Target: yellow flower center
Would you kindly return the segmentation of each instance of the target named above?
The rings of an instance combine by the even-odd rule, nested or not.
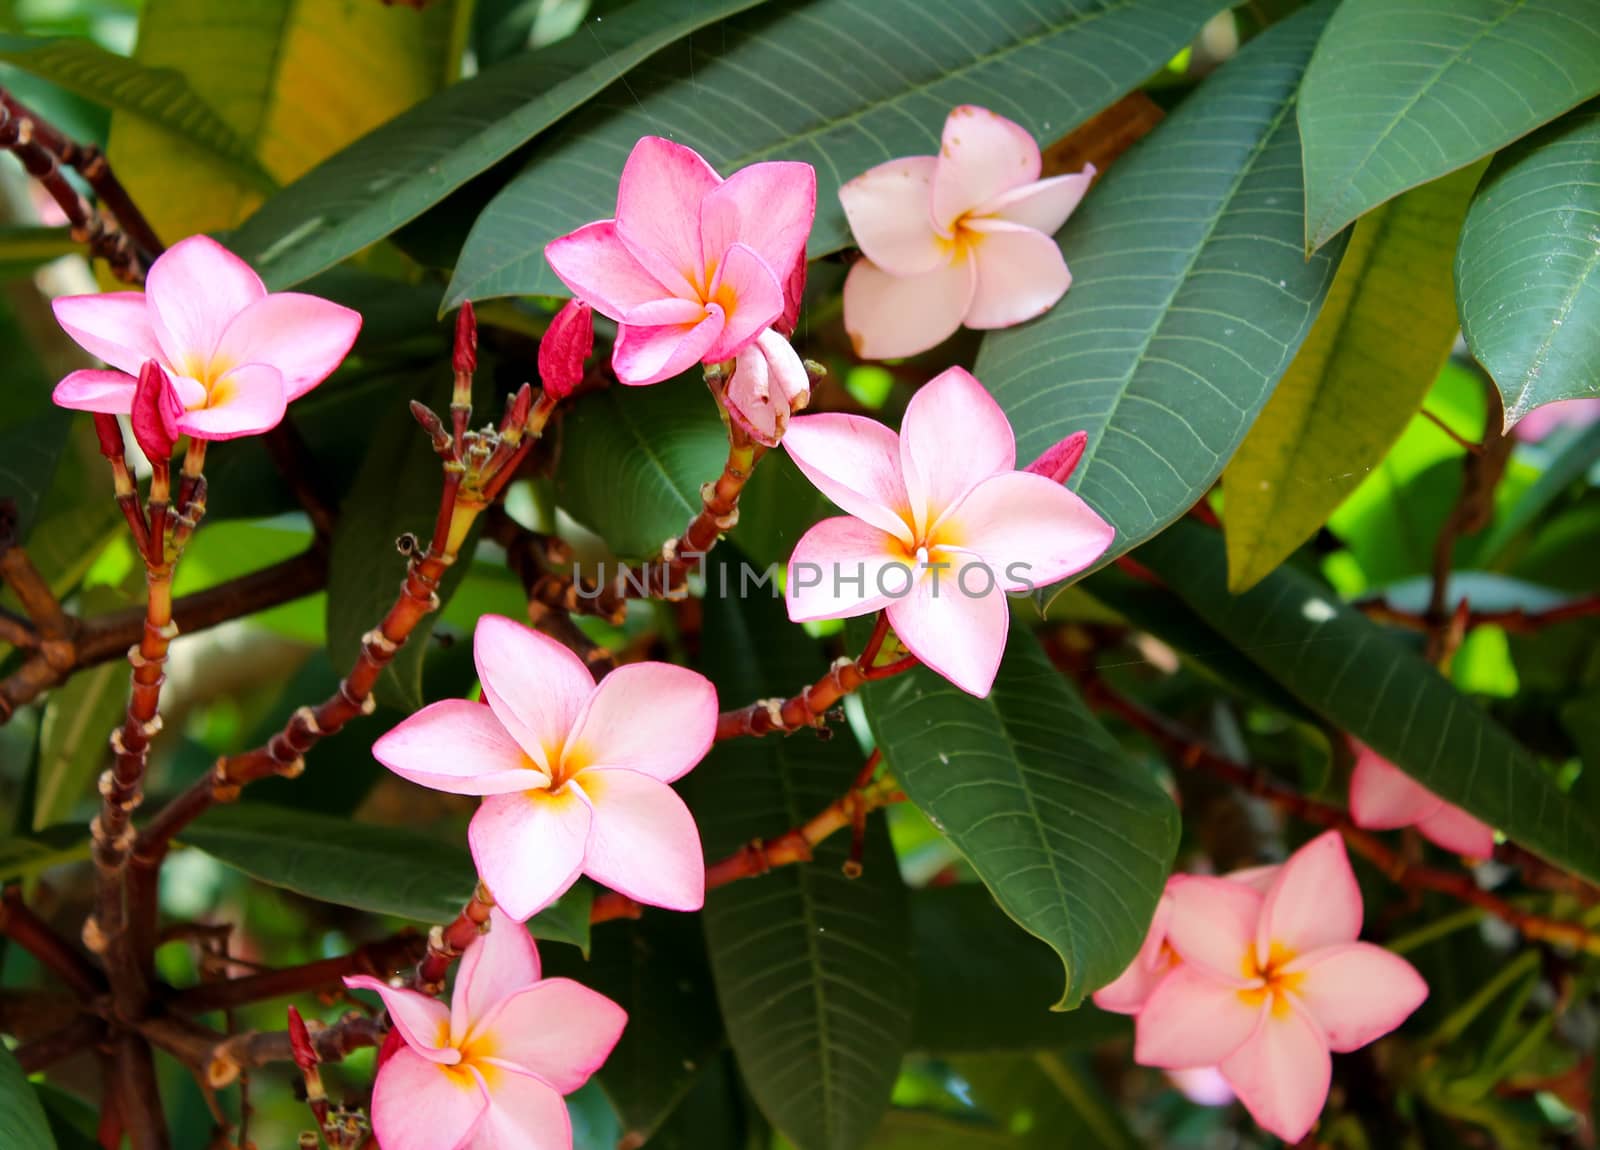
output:
[[[1286,1017],[1291,1008],[1286,996],[1295,990],[1304,979],[1304,972],[1287,972],[1283,969],[1296,957],[1294,952],[1281,944],[1274,941],[1270,946],[1267,962],[1262,963],[1258,961],[1256,948],[1252,947],[1244,957],[1242,965],[1244,977],[1258,984],[1237,992],[1241,1000],[1252,1007],[1258,1007],[1270,998],[1272,1015],[1276,1018]]]

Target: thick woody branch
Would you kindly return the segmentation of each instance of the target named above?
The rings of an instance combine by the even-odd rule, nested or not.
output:
[[[102,1020],[92,1015],[81,1015],[63,1028],[17,1047],[14,1054],[24,1073],[31,1074],[41,1071],[104,1040],[106,1029]]]
[[[94,998],[105,990],[105,982],[99,971],[67,941],[24,904],[19,887],[10,887],[0,899],[0,933],[14,941],[49,970],[82,999]]]

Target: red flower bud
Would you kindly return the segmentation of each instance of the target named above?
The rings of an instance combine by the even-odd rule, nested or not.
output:
[[[294,1060],[303,1072],[315,1067],[319,1061],[311,1036],[297,1008],[291,1005],[287,1008],[288,1030]]]
[[[1086,432],[1081,430],[1071,434],[1044,452],[1024,469],[1028,473],[1042,475],[1058,483],[1065,483],[1072,474],[1085,452],[1088,438]]]
[[[131,421],[134,437],[140,448],[153,463],[163,463],[168,460],[179,437],[176,425],[183,412],[183,406],[171,381],[158,363],[150,359],[141,369],[131,407]]]
[[[477,328],[474,311],[470,302],[463,302],[457,316],[453,357],[453,370],[458,374],[473,374],[477,366]]]
[[[120,424],[115,415],[97,412],[92,416],[99,443],[100,452],[107,459],[123,459],[125,452],[125,442]]]
[[[545,392],[551,399],[560,400],[568,397],[583,379],[583,363],[592,351],[594,339],[592,312],[589,304],[574,298],[568,302],[554,318],[540,343],[538,351],[538,370]]]

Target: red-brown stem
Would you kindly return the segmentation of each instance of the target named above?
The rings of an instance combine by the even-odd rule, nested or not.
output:
[[[473,941],[489,928],[489,918],[494,902],[486,886],[480,880],[471,897],[454,920],[446,926],[436,926],[430,931],[426,952],[412,976],[411,984],[425,994],[436,995],[442,991],[445,978],[451,965]]]
[[[1477,907],[1511,925],[1529,939],[1573,948],[1600,956],[1600,936],[1577,923],[1533,914],[1477,886],[1469,874],[1416,865],[1371,833],[1354,825],[1346,809],[1301,795],[1266,772],[1220,755],[1186,732],[1105,685],[1103,681],[1090,675],[1083,680],[1084,693],[1091,705],[1117,716],[1158,744],[1180,767],[1202,770],[1267,801],[1290,816],[1340,832],[1350,849],[1366,858],[1393,882],[1411,889],[1436,891]]]
[[[863,827],[866,817],[875,809],[905,801],[906,796],[888,780],[870,781],[879,761],[875,752],[851,789],[801,825],[773,838],[753,841],[727,857],[706,866],[706,888],[712,889],[743,879],[761,876],[776,867],[811,861],[816,845],[841,829]],[[591,925],[618,919],[636,919],[644,912],[644,905],[616,892],[605,892],[596,897],[591,907]],[[860,873],[859,857],[845,863],[846,873],[855,878]]]
[[[12,543],[8,529],[0,539],[0,583],[10,587],[31,621],[43,648],[48,650],[50,642],[64,640],[69,633],[70,621],[48,584],[33,565],[23,548]]]
[[[0,934],[13,940],[84,1000],[92,998],[104,992],[105,982],[99,971],[67,941],[24,904],[19,887],[7,888],[0,900]]]
[[[881,613],[873,633],[861,655],[854,659],[842,656],[819,680],[788,699],[763,699],[739,709],[720,714],[715,736],[718,741],[745,736],[759,737],[775,731],[788,733],[804,728],[820,729],[826,726],[829,713],[847,696],[867,683],[902,673],[918,665],[919,660],[909,655],[875,667],[869,662],[880,653],[888,623]]]
[[[1600,615],[1600,595],[1591,595],[1548,609],[1533,611],[1518,608],[1501,611],[1468,611],[1465,618],[1466,629],[1489,625],[1496,626],[1515,634],[1532,634],[1551,626],[1581,618]],[[1429,624],[1425,614],[1397,609],[1381,600],[1367,600],[1354,605],[1373,620],[1415,631],[1427,632]]]
[[[316,992],[337,988],[346,975],[367,974],[383,978],[420,960],[425,948],[425,940],[413,931],[362,946],[346,955],[281,969],[261,972],[241,977],[202,983],[172,994],[166,1001],[167,1008],[180,1013],[195,1014],[226,1009],[296,994]]]
[[[17,1047],[14,1054],[25,1075],[36,1073],[66,1058],[85,1050],[103,1040],[106,1027],[101,1019],[92,1015],[81,1015],[63,1028]]]
[[[143,1037],[133,1032],[123,1032],[116,1042],[114,1060],[121,1121],[133,1150],[167,1150],[170,1144],[167,1125],[162,1112],[151,1047]]]

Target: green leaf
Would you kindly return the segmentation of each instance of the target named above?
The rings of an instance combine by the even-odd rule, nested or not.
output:
[[[8,279],[31,274],[40,266],[66,255],[79,254],[83,247],[72,239],[68,227],[21,226],[0,229],[0,278]]]
[[[1230,591],[1252,587],[1318,530],[1333,510],[1384,457],[1416,411],[1449,354],[1457,331],[1451,270],[1457,236],[1480,171],[1476,165],[1413,190],[1379,209],[1356,226],[1316,324],[1224,473]]]
[[[1504,513],[1497,516],[1481,543],[1478,554],[1480,564],[1491,564],[1527,528],[1590,470],[1600,458],[1600,423],[1594,423],[1577,431],[1557,444],[1554,436],[1542,446],[1551,446],[1554,452],[1537,479]]]
[[[240,222],[275,184],[296,178],[325,156],[435,91],[453,75],[455,3],[443,0],[420,12],[408,6],[350,2],[302,3],[297,0],[147,0],[140,13],[138,44],[130,68],[171,76],[176,71],[187,90],[215,113],[229,137],[214,129],[197,136],[166,122],[118,107],[113,115],[108,154],[121,182],[163,239],[229,228]]]
[[[996,1055],[963,1057],[952,1068],[971,1085],[974,1100],[1008,1129],[1020,1129],[1019,1150],[1054,1150],[1065,1145],[1086,1150],[1135,1150],[1140,1145],[1100,1085],[1087,1057],[1041,1052],[1030,1056]]]
[[[379,624],[395,600],[408,561],[396,548],[397,539],[409,532],[424,543],[431,537],[443,482],[442,464],[429,439],[403,404],[392,405],[373,434],[352,488],[343,501],[330,552],[327,603],[327,629],[330,653],[336,666],[351,667],[359,653],[363,635]],[[423,664],[438,617],[437,610],[424,616],[378,680],[374,695],[385,704],[415,711],[423,705],[422,682]],[[461,549],[461,559],[447,570],[436,593],[446,603],[469,569],[475,535]]]
[[[1142,548],[1138,556],[1214,627],[1327,721],[1367,744],[1436,793],[1504,831],[1513,840],[1556,863],[1592,879],[1600,876],[1600,831],[1591,812],[1568,800],[1554,780],[1506,731],[1461,694],[1412,649],[1342,603],[1316,581],[1289,566],[1280,568],[1247,593],[1231,597],[1226,590],[1226,559],[1222,542],[1212,530],[1188,522],[1177,524]]]
[[[914,802],[974,868],[1007,915],[1057,951],[1067,980],[1054,1009],[1070,1009],[1125,970],[1143,940],[1176,851],[1179,829],[1176,809],[1153,777],[1127,760],[1028,632],[1014,628],[992,693],[982,700],[966,694],[925,667],[870,686],[861,694],[869,722],[888,768]]]
[[[647,388],[612,388],[583,397],[563,418],[562,443],[555,476],[557,501],[571,516],[601,536],[616,555],[633,558],[656,555],[665,540],[676,538],[701,508],[700,486],[718,478],[727,456],[727,435],[713,405],[702,390],[685,377]]]
[[[48,313],[32,284],[24,284],[0,297],[0,342],[9,350],[7,399],[0,413],[0,497],[11,501],[17,516],[16,537],[25,544],[30,538],[37,512],[49,489],[68,441],[73,415],[49,402],[51,383],[29,331],[35,325],[50,322]]]
[[[66,685],[50,694],[41,731],[40,765],[33,820],[35,830],[67,819],[102,768],[110,764],[109,737],[127,704],[130,671],[122,659],[75,674]]]
[[[10,1052],[0,1045],[0,1144],[11,1150],[56,1150],[56,1145],[37,1095]]]
[[[50,867],[85,860],[89,857],[91,845],[86,826],[75,824],[50,826],[30,837],[17,836],[0,839],[0,880],[31,876]]]
[[[548,241],[611,212],[622,163],[638,138],[671,128],[673,139],[695,148],[723,174],[764,159],[807,161],[818,169],[818,213],[808,248],[814,257],[847,246],[850,234],[836,195],[841,183],[890,158],[935,152],[949,108],[976,98],[1049,143],[1156,72],[1223,6],[1216,0],[1048,0],[1023,6],[988,0],[817,0],[808,4],[758,10],[726,21],[717,32],[655,57],[536,147],[528,168],[502,190],[476,223],[461,254],[445,305],[495,296],[568,293],[546,266],[541,250]]]
[[[181,834],[181,841],[260,881],[320,901],[429,924],[450,922],[470,897],[477,881],[471,857],[464,847],[396,827],[372,825],[310,812],[252,802],[215,808]],[[536,938],[567,942],[586,950],[589,940],[588,921],[593,889],[581,884],[527,923]]]
[[[1600,101],[1594,101],[1554,122],[1496,157],[1466,216],[1456,267],[1461,325],[1471,351],[1494,378],[1502,396],[1507,429],[1537,406],[1561,399],[1600,396],[1600,344],[1594,335],[1600,324],[1600,251],[1595,222],[1600,216]]]
[[[274,290],[302,281],[393,232],[513,152],[660,49],[724,17],[756,5],[760,0],[641,0],[600,21],[588,23],[571,37],[503,62],[409,110],[340,151],[269,200],[232,236],[236,250],[256,267]]]
[[[622,1122],[624,1136],[641,1144],[650,1138],[715,1063],[726,1042],[720,1014],[708,1008],[714,989],[700,923],[693,916],[649,911],[640,919],[605,925],[595,937],[588,961],[570,950],[553,951],[544,962],[545,977],[568,975],[611,999],[627,1010],[628,1023],[621,1040],[596,1076]]]
[[[911,963],[908,900],[881,815],[866,823],[862,876],[852,881],[841,872],[849,850],[848,833],[836,835],[817,846],[814,860],[709,891],[703,918],[719,1002],[742,1075],[763,1112],[800,1150],[853,1150],[868,1139],[886,1106],[911,1032],[914,988],[906,973]],[[848,737],[824,741],[804,736],[720,744],[687,780],[708,858],[721,858],[758,837],[780,834],[817,814],[849,788],[863,759]],[[706,599],[705,663],[725,702],[790,693],[823,673],[827,663],[803,632],[787,623],[775,599]]]
[[[1307,72],[1299,116],[1304,139],[1307,251],[1322,247],[1358,217],[1392,197],[1488,155],[1600,91],[1600,22],[1591,8],[1564,0],[1415,0],[1400,6],[1389,0],[1344,0],[1331,20]]]
[[[1065,1014],[1046,1009],[1057,990],[1061,967],[1051,951],[1008,919],[985,888],[975,883],[914,891],[911,904],[918,987],[914,1048],[939,1055],[988,1051],[1086,1047],[1129,1034],[1128,1019],[1086,1005]]]
[[[1117,538],[1101,561],[1106,563],[1182,514],[1210,488],[1309,330],[1335,272],[1336,250],[1305,260],[1300,244],[1299,140],[1293,113],[1295,91],[1329,6],[1320,4],[1269,30],[1209,79],[1177,112],[1111,168],[1059,236],[1075,282],[1063,301],[1040,320],[986,336],[975,369],[1018,430],[1018,459],[1030,459],[1075,430],[1088,430],[1089,446],[1073,480],[1078,493],[1117,528]]]

